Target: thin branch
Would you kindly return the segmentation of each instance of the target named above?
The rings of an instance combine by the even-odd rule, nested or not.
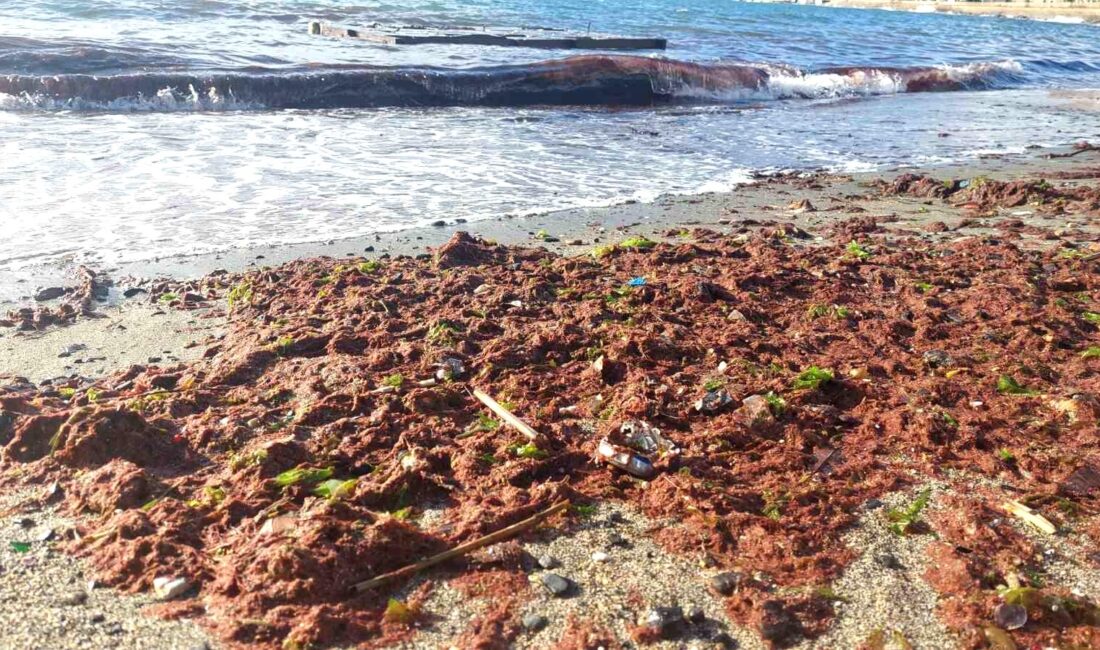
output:
[[[422,570],[463,555],[483,547],[508,539],[525,530],[532,528],[551,516],[565,510],[571,503],[564,499],[524,520],[421,561],[402,568],[353,585],[353,591],[358,592],[367,591],[393,580],[410,576]]]

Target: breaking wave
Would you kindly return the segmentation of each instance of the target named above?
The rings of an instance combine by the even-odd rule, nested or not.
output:
[[[805,71],[794,67],[727,63],[697,63],[647,57],[590,55],[529,64],[464,69],[365,67],[329,67],[321,69],[277,70],[253,69],[213,73],[159,73],[31,75],[0,76],[0,109],[135,111],[300,109],[335,108],[484,106],[507,107],[555,105],[640,107],[672,103],[704,103],[857,96],[921,92],[942,92],[1009,87],[1021,81],[1023,68],[1014,61],[931,67],[839,67]]]

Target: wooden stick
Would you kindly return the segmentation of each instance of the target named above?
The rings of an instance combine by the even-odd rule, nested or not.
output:
[[[1025,505],[1016,501],[1007,501],[1002,506],[1005,511],[1019,518],[1044,533],[1049,534],[1054,534],[1057,530],[1056,526],[1042,515],[1035,513],[1032,509]]]
[[[409,576],[432,566],[463,555],[475,550],[507,539],[523,531],[531,528],[553,515],[565,510],[571,503],[567,500],[562,500],[524,520],[416,563],[353,585],[354,592],[362,592],[372,589],[392,580]]]
[[[532,441],[538,440],[541,436],[537,431],[521,420],[502,406],[491,397],[485,393],[477,389],[473,389],[472,394],[503,420],[519,431]]]

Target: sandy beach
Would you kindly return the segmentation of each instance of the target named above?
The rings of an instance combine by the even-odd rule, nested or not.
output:
[[[1096,313],[1099,154],[1086,150],[1070,157],[994,157],[969,166],[860,175],[779,174],[728,192],[469,224],[453,223],[364,239],[170,259],[111,269],[111,295],[69,324],[0,331],[3,547],[0,551],[0,595],[7,603],[2,647],[263,648],[348,647],[795,647],[800,648],[1085,647],[1100,640],[1097,454]],[[514,523],[563,498],[572,508],[513,539],[358,595],[349,586]],[[476,387],[493,395],[538,431],[529,440],[465,391]],[[600,437],[652,466],[635,477],[600,458]],[[658,451],[630,447],[619,426],[659,425]]]

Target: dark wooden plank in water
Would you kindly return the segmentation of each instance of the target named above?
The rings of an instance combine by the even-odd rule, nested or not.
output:
[[[390,45],[444,44],[534,48],[543,49],[597,49],[626,50],[667,49],[667,40],[663,38],[601,37],[578,36],[574,37],[539,38],[520,35],[504,35],[485,32],[408,34],[404,33],[389,33],[338,27],[316,23],[310,23],[310,34],[334,37],[353,38],[379,44]]]

